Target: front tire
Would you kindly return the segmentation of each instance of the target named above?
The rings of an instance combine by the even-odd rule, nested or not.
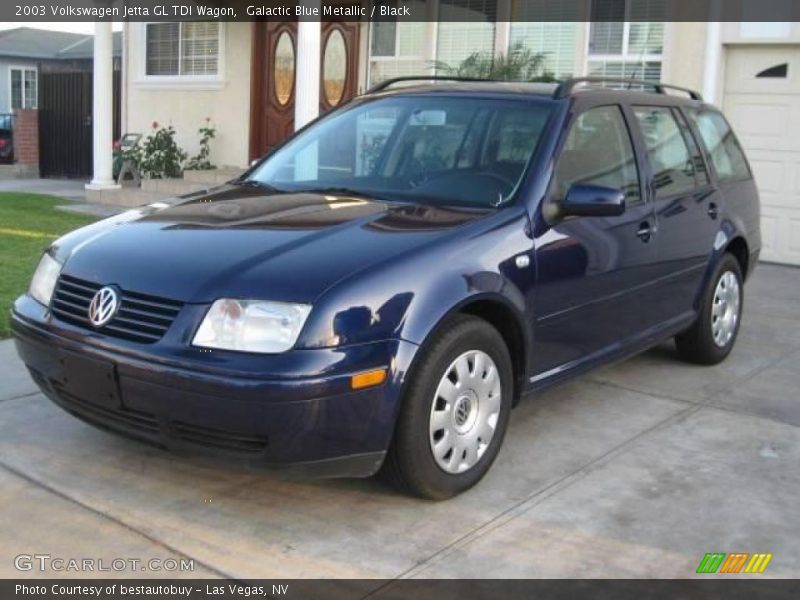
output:
[[[420,497],[438,500],[452,497],[474,486],[489,469],[501,447],[508,421],[513,397],[513,376],[509,351],[500,333],[483,319],[459,314],[439,328],[422,352],[408,381],[391,448],[384,464],[384,472],[395,484]]]
[[[704,291],[700,313],[692,327],[675,338],[677,350],[680,357],[689,362],[705,365],[717,364],[726,358],[734,346],[740,326],[743,306],[743,278],[739,263],[733,255],[725,253],[720,260]]]

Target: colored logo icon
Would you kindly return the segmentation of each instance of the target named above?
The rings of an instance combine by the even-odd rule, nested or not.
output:
[[[705,574],[737,574],[741,573],[752,574],[760,574],[765,571],[773,556],[773,553],[732,553],[728,554],[724,553],[706,553],[704,557],[697,568],[696,573]]]

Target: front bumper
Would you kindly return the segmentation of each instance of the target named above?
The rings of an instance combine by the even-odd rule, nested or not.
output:
[[[286,468],[305,474],[323,476],[368,476],[379,470],[393,434],[403,379],[417,346],[399,339],[330,349],[297,350],[278,356],[263,355],[259,368],[251,355],[242,355],[238,367],[236,353],[195,349],[170,358],[154,346],[116,344],[96,334],[54,321],[45,309],[25,295],[13,305],[11,324],[19,355],[42,391],[59,406],[93,425],[182,454],[225,457],[247,465]],[[353,373],[388,366],[388,380],[380,386],[358,391],[350,390],[350,378]]]

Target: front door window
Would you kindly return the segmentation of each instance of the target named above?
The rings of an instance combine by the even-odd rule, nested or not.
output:
[[[554,182],[551,192],[551,199],[557,202],[563,200],[571,185],[578,183],[592,184],[620,190],[625,194],[626,205],[630,206],[641,202],[638,172],[630,136],[619,106],[603,106],[588,110],[576,118],[569,132],[556,168]]]

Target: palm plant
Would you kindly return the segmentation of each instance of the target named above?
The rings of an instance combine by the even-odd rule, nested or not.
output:
[[[544,70],[544,64],[548,53],[540,52],[534,52],[526,47],[521,43],[517,43],[510,47],[507,53],[496,56],[490,52],[476,52],[470,55],[455,66],[442,61],[433,61],[432,66],[437,74],[468,78],[511,81],[540,81],[551,82],[556,80],[553,73]]]

